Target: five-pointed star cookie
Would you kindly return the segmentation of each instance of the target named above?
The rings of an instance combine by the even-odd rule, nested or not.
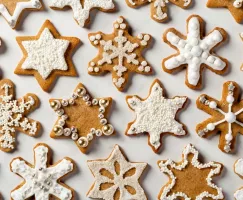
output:
[[[219,163],[215,162],[209,162],[204,164],[199,161],[199,152],[195,148],[195,147],[189,144],[184,150],[182,156],[182,161],[178,162],[175,162],[170,159],[162,161],[158,161],[159,168],[163,173],[167,174],[170,180],[161,190],[158,197],[159,200],[163,200],[168,199],[172,200],[181,199],[187,200],[188,199],[194,200],[211,199],[217,200],[224,199],[224,196],[221,188],[216,185],[212,182],[212,178],[219,175],[223,169],[223,165]]]
[[[222,97],[220,101],[215,100],[215,99],[204,94],[199,97],[197,101],[197,107],[201,110],[212,116],[203,122],[197,125],[196,130],[199,136],[203,137],[207,137],[213,134],[220,133],[219,148],[223,151],[227,153],[233,150],[236,142],[236,137],[238,133],[243,134],[243,100],[240,100],[240,89],[237,83],[231,81],[227,81],[223,86]]]
[[[207,5],[207,7],[212,8],[227,8],[230,12],[234,18],[236,22],[241,23],[243,19],[243,1],[241,0],[208,0]]]
[[[90,19],[90,13],[93,9],[97,9],[104,12],[110,12],[115,10],[115,6],[113,2],[113,0],[50,0],[50,7],[53,9],[58,9],[58,10],[66,8],[64,7],[68,7],[72,8],[74,14],[74,18],[78,24],[82,27],[83,27],[89,23]]]
[[[84,154],[95,136],[99,137],[103,135],[108,136],[112,135],[114,133],[114,129],[112,125],[108,123],[107,116],[108,118],[108,113],[111,107],[112,102],[112,98],[104,98],[96,99],[91,97],[85,88],[80,82],[69,99],[51,99],[49,103],[58,116],[58,119],[55,124],[51,133],[51,138],[68,138],[72,139]]]
[[[75,168],[75,164],[71,159],[67,157],[61,160],[54,165],[50,165],[51,155],[51,150],[46,144],[38,143],[34,148],[34,165],[29,164],[29,163],[20,157],[13,159],[10,165],[11,171],[22,177],[25,181],[15,188],[11,193],[11,200],[22,200],[29,199],[32,197],[37,200],[45,200],[52,199],[53,196],[61,200],[70,200],[74,199],[74,190],[61,182],[61,178],[71,173]]]
[[[19,45],[23,52],[24,56],[20,62],[15,70],[15,73],[21,75],[34,75],[40,85],[44,91],[49,91],[52,87],[58,75],[59,76],[76,76],[77,74],[71,58],[75,48],[77,47],[80,42],[79,38],[71,37],[64,37],[59,34],[51,22],[47,20],[43,25],[37,36],[17,37],[17,41]]]
[[[129,123],[126,131],[126,135],[136,135],[144,133],[149,133],[149,144],[156,153],[162,144],[161,143],[162,136],[165,134],[171,134],[177,136],[181,136],[186,135],[186,131],[184,125],[180,123],[176,120],[176,116],[179,111],[183,108],[187,100],[187,97],[179,97],[177,96],[171,99],[164,98],[164,93],[162,85],[159,80],[155,80],[151,86],[149,95],[146,99],[142,99],[137,96],[127,96],[127,101],[129,108],[133,110],[136,114],[136,118],[133,122]]]
[[[223,58],[218,56],[213,52],[214,48],[218,46],[226,40],[227,34],[224,30],[220,28],[216,28],[207,35],[204,35],[204,21],[200,16],[196,15],[191,15],[187,20],[187,36],[183,35],[175,29],[171,28],[167,30],[164,34],[163,38],[165,42],[173,48],[178,51],[177,53],[172,55],[168,57],[163,60],[162,66],[165,72],[169,73],[173,73],[186,68],[186,80],[185,82],[187,86],[193,89],[197,89],[201,88],[202,82],[202,72],[205,67],[210,70],[217,74],[221,74],[225,73],[228,67],[228,61]]]
[[[241,159],[243,158],[239,159],[235,162],[234,167],[234,171],[239,177],[243,179],[243,159]],[[239,188],[234,194],[234,196],[235,200],[242,200],[243,198],[243,187]]]
[[[36,136],[41,128],[39,122],[33,120],[27,117],[28,114],[39,106],[39,100],[37,96],[33,94],[29,93],[23,97],[15,100],[15,92],[14,94],[15,87],[11,80],[6,79],[0,80],[0,150],[7,152],[12,151],[15,147],[16,140],[15,139],[15,135],[16,131],[22,132],[30,136]]]
[[[87,195],[88,197],[106,200],[126,200],[130,199],[135,200],[148,200],[143,189],[139,184],[139,180],[141,176],[147,165],[147,163],[129,162],[124,155],[120,149],[118,145],[116,145],[110,156],[104,160],[99,159],[97,160],[92,160],[88,161],[88,165],[92,173],[95,178],[95,182],[90,189]]]
[[[93,46],[99,49],[99,53],[93,60],[89,62],[88,70],[89,74],[94,75],[102,74],[105,72],[111,72],[114,85],[116,86],[118,90],[122,91],[127,83],[129,74],[132,72],[143,74],[151,74],[152,70],[148,63],[142,56],[142,51],[147,47],[148,47],[151,41],[151,36],[147,34],[140,34],[136,37],[131,36],[129,33],[129,28],[128,24],[123,17],[119,17],[117,21],[114,24],[114,32],[111,34],[105,34],[101,32],[93,33],[89,34],[89,39]]]
[[[40,10],[42,7],[41,0],[0,0],[0,13],[6,20],[13,29],[16,28],[17,25],[23,11],[26,10]]]

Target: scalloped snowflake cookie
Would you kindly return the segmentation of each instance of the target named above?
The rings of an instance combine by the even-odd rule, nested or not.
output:
[[[212,177],[219,176],[224,166],[220,163],[214,162],[209,162],[204,164],[199,161],[199,153],[193,145],[189,144],[184,148],[182,156],[182,161],[178,162],[175,162],[170,159],[161,161],[158,161],[158,165],[161,171],[169,177],[169,181],[161,190],[158,197],[159,200],[175,200],[179,199],[190,200],[197,200],[210,199],[217,200],[224,199],[222,189],[212,182]]]
[[[104,160],[101,159],[88,161],[88,165],[92,173],[95,178],[95,182],[88,192],[87,196],[91,198],[101,199],[106,200],[130,200],[128,199],[137,200],[147,200],[146,194],[143,189],[139,183],[140,178],[148,163],[129,162],[126,158],[121,150],[118,145],[116,145],[110,156]]]
[[[74,199],[74,190],[61,182],[61,178],[73,172],[75,167],[74,163],[71,159],[67,157],[61,160],[54,165],[50,165],[51,155],[51,150],[46,144],[38,143],[34,148],[34,165],[30,164],[21,158],[14,158],[10,165],[11,171],[23,178],[25,181],[15,188],[11,193],[11,200],[23,200],[28,199],[32,197],[37,200],[41,199],[46,200],[51,199],[51,195],[61,200],[70,200]]]
[[[184,125],[180,123],[176,120],[177,114],[183,108],[187,101],[187,97],[181,97],[177,96],[171,99],[164,98],[164,90],[159,80],[155,80],[152,84],[149,95],[146,99],[142,99],[137,96],[127,96],[126,100],[130,109],[134,111],[136,115],[136,119],[133,122],[129,123],[126,131],[126,135],[136,135],[144,133],[149,133],[149,144],[155,152],[158,152],[162,144],[161,143],[162,136],[166,134],[171,134],[177,136],[181,136],[186,135],[186,131]]]
[[[57,9],[61,10],[65,8],[65,7],[69,7],[73,10],[74,16],[74,18],[78,24],[82,27],[83,27],[89,23],[90,19],[90,13],[93,9],[97,9],[104,12],[110,12],[115,10],[115,6],[113,2],[113,0],[50,0],[50,4],[49,4],[52,9]]]
[[[202,82],[202,72],[204,68],[206,68],[217,74],[221,74],[225,73],[228,67],[228,61],[223,58],[218,56],[213,52],[214,48],[218,46],[225,41],[227,37],[227,33],[221,28],[216,28],[207,35],[204,35],[204,21],[200,16],[196,15],[191,15],[187,20],[187,36],[183,35],[174,28],[168,29],[164,34],[163,38],[166,43],[178,52],[164,59],[162,65],[164,71],[171,74],[179,70],[186,68],[186,85],[192,89],[197,89],[201,88]]]
[[[149,64],[142,56],[142,51],[149,46],[152,37],[148,34],[140,34],[136,37],[131,36],[129,32],[129,28],[128,24],[123,17],[119,17],[117,21],[114,24],[114,32],[111,34],[105,34],[101,32],[93,33],[89,34],[89,39],[93,46],[99,49],[99,53],[93,60],[89,62],[88,70],[89,74],[94,75],[102,74],[105,72],[111,72],[113,82],[119,91],[123,90],[128,80],[128,77],[131,72],[134,72],[142,74],[152,74],[152,69]]]
[[[243,179],[243,159],[241,159],[243,158],[239,159],[235,162],[234,167],[234,171],[239,177]],[[239,188],[234,194],[234,196],[235,200],[242,200],[243,198],[243,187]]]

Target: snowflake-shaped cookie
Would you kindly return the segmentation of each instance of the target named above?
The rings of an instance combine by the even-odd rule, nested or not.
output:
[[[223,84],[222,99],[218,101],[206,95],[202,95],[198,98],[197,103],[197,107],[210,115],[212,117],[197,125],[196,130],[199,136],[203,137],[207,137],[213,134],[220,132],[219,148],[223,151],[227,153],[234,149],[236,137],[238,133],[243,134],[243,100],[239,100],[239,96],[240,90],[239,86],[234,82],[230,81]]]
[[[150,3],[151,5],[151,18],[156,21],[161,22],[162,22],[166,21],[169,17],[167,13],[168,13],[167,3],[168,4],[170,3],[175,4],[175,5],[185,9],[189,7],[192,3],[192,0],[126,0],[126,1],[128,5],[129,6],[133,8],[137,8],[143,5]]]
[[[90,14],[91,10],[96,9],[97,9],[104,12],[109,12],[115,10],[115,6],[113,2],[113,0],[50,0],[50,7],[53,9],[64,9],[65,7],[69,7],[73,10],[74,16],[74,18],[78,24],[82,27],[89,23],[90,19]]]
[[[235,162],[234,167],[234,171],[239,177],[243,179],[243,159],[241,159],[243,158],[239,159]],[[237,200],[242,200],[243,198],[243,187],[239,188],[234,194],[234,198]]]
[[[24,56],[20,62],[15,70],[15,74],[26,75],[34,75],[40,85],[45,92],[50,90],[58,75],[67,76],[76,76],[77,74],[74,66],[71,59],[74,50],[80,42],[79,38],[71,37],[64,37],[59,34],[51,22],[47,20],[43,25],[37,36],[17,37],[17,41],[20,47],[23,52]]]
[[[169,159],[162,161],[158,161],[159,168],[163,173],[167,174],[170,180],[161,190],[159,196],[159,200],[174,200],[181,199],[188,200],[192,199],[193,200],[212,199],[216,200],[225,199],[221,188],[216,185],[212,182],[212,178],[221,174],[223,166],[222,164],[215,162],[210,162],[203,164],[198,160],[199,152],[195,149],[196,148],[189,143],[184,150],[182,156],[182,162],[175,162]]]
[[[23,97],[17,100],[14,99],[14,84],[9,80],[5,79],[0,81],[0,150],[7,152],[12,151],[15,147],[15,132],[18,131],[23,132],[31,136],[36,136],[40,130],[40,126],[39,122],[38,122],[26,117],[30,112],[36,109],[39,105],[39,100],[37,96],[33,94],[27,94]]]
[[[95,47],[99,49],[99,53],[97,57],[92,60],[89,64],[88,70],[89,74],[94,75],[101,74],[108,71],[112,73],[113,82],[117,89],[121,91],[123,90],[128,80],[129,73],[134,72],[144,74],[151,74],[152,70],[147,61],[141,55],[143,50],[150,44],[151,40],[151,36],[147,34],[140,34],[136,37],[131,36],[128,31],[129,27],[127,23],[122,16],[114,23],[114,32],[111,34],[105,34],[101,32],[88,34],[90,41]]]
[[[45,144],[40,144],[35,145],[34,152],[34,157],[35,161],[34,165],[29,164],[29,163],[21,158],[16,158],[12,161],[10,165],[11,171],[22,177],[25,181],[15,188],[11,193],[11,199],[16,200],[20,200],[28,199],[34,196],[36,200],[40,199],[45,200],[51,199],[52,195],[57,198],[61,200],[69,200],[74,199],[74,190],[62,183],[60,179],[65,176],[69,174],[73,171],[75,166],[73,161],[69,158],[65,158],[53,165],[50,165],[51,155],[51,149]]]
[[[130,108],[134,111],[136,115],[136,120],[128,124],[128,127],[126,131],[126,135],[136,135],[144,133],[149,133],[149,143],[154,151],[157,152],[161,145],[161,139],[163,135],[167,133],[172,134],[178,136],[182,136],[186,134],[186,132],[184,129],[184,125],[176,121],[177,112],[183,108],[187,100],[187,97],[175,97],[171,99],[164,98],[164,93],[163,88],[159,80],[155,80],[151,87],[149,96],[145,99],[142,99],[137,96],[127,96],[127,102]]]
[[[106,200],[130,200],[128,199],[137,200],[148,200],[143,189],[139,184],[139,180],[141,176],[147,165],[147,163],[129,162],[125,157],[120,149],[118,145],[116,145],[110,156],[104,160],[98,159],[100,160],[94,160],[88,161],[88,165],[91,171],[95,178],[95,182],[89,191],[87,195],[88,197]]]
[[[186,81],[187,86],[193,89],[197,89],[201,87],[202,81],[202,72],[204,67],[205,67],[217,74],[223,74],[227,69],[228,65],[228,61],[225,59],[215,55],[213,51],[214,48],[225,41],[227,36],[226,32],[220,28],[216,28],[206,36],[204,37],[203,19],[197,15],[193,15],[188,18],[187,23],[187,36],[184,36],[175,29],[168,29],[164,34],[164,41],[173,48],[179,52],[164,59],[162,65],[165,72],[171,73],[175,72],[186,67],[187,68],[186,77]]]

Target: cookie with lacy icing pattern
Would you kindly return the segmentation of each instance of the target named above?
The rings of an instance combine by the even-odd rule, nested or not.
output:
[[[243,179],[243,159],[241,158],[237,160],[234,164],[234,171],[239,177]],[[242,200],[243,198],[243,187],[239,188],[234,194],[234,196],[235,200]]]

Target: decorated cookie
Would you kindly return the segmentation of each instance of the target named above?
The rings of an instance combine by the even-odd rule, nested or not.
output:
[[[22,14],[24,10],[40,10],[42,7],[41,0],[1,0],[0,3],[0,13],[6,20],[13,29],[16,28],[17,25]]]
[[[78,24],[82,27],[83,27],[89,23],[90,21],[90,13],[93,9],[97,9],[104,12],[110,12],[115,10],[115,6],[113,2],[113,0],[50,0],[50,6],[52,9],[61,10],[66,9],[64,8],[69,7],[72,9],[74,14],[74,18]]]
[[[17,41],[19,45],[22,50],[24,55],[22,59],[15,70],[15,73],[21,75],[34,75],[40,85],[44,91],[49,91],[53,85],[58,75],[59,76],[77,76],[75,68],[71,59],[73,52],[80,42],[79,38],[71,37],[64,37],[60,35],[50,21],[47,20],[43,25],[37,36],[17,37]]]
[[[234,171],[239,177],[243,179],[243,159],[239,159],[235,162],[234,167]],[[242,200],[243,198],[243,187],[239,188],[234,194],[234,198],[237,200]]]
[[[228,81],[223,86],[222,97],[220,101],[216,100],[215,99],[204,94],[199,97],[197,101],[197,107],[201,110],[212,116],[203,122],[197,125],[196,130],[199,136],[203,137],[207,137],[213,134],[220,133],[219,148],[224,152],[228,153],[233,150],[235,145],[236,137],[238,133],[243,134],[243,100],[240,100],[240,89],[236,82]]]
[[[128,5],[129,6],[133,8],[137,8],[143,5],[150,3],[151,5],[151,18],[156,21],[158,22],[162,22],[166,21],[169,17],[168,15],[168,11],[167,4],[171,3],[175,5],[185,9],[189,7],[192,3],[194,1],[190,0],[151,0],[126,0],[126,1]]]
[[[148,143],[156,153],[158,151],[162,144],[161,145],[162,135],[169,134],[177,136],[181,136],[186,135],[186,131],[184,125],[180,123],[176,120],[177,114],[183,108],[187,101],[187,97],[181,97],[177,96],[171,99],[164,98],[164,90],[159,80],[155,80],[151,86],[149,95],[146,99],[142,99],[137,96],[127,96],[126,100],[130,109],[134,111],[136,115],[136,118],[133,122],[129,123],[126,131],[126,135],[136,135],[145,133],[149,133],[149,138]]]
[[[222,189],[212,182],[212,177],[219,176],[223,168],[222,164],[215,162],[209,162],[204,164],[199,161],[199,152],[195,149],[196,148],[189,143],[184,150],[182,156],[182,161],[178,162],[175,162],[170,159],[162,161],[158,161],[159,169],[169,177],[169,181],[161,190],[158,196],[158,200],[172,200],[181,199],[190,200],[188,199],[195,200],[210,199],[217,200],[224,199]]]
[[[103,135],[108,136],[112,135],[114,133],[114,129],[112,125],[108,123],[108,113],[111,107],[112,102],[112,98],[104,98],[96,99],[91,97],[91,96],[82,84],[80,82],[69,99],[51,99],[50,104],[53,109],[56,113],[59,119],[56,122],[50,135],[53,138],[67,138],[72,139],[83,153],[85,153],[91,142],[96,136],[99,137]]]
[[[34,165],[30,164],[22,158],[16,158],[12,161],[10,165],[11,171],[15,173],[25,180],[11,192],[11,199],[13,200],[28,199],[32,197],[36,197],[33,199],[41,199],[46,200],[51,199],[51,195],[61,200],[69,200],[74,199],[74,190],[61,182],[61,178],[69,174],[74,171],[75,165],[71,159],[67,157],[61,160],[54,165],[50,165],[50,161],[52,158],[51,153],[51,149],[46,144],[38,143],[34,148]]]
[[[92,75],[97,75],[102,74],[105,72],[111,72],[114,85],[116,86],[118,90],[122,91],[127,83],[129,74],[132,72],[143,74],[152,74],[152,69],[149,64],[142,56],[142,51],[147,47],[148,47],[151,41],[151,36],[147,34],[140,34],[136,37],[131,36],[129,33],[129,28],[128,24],[123,17],[119,17],[117,21],[114,24],[114,32],[111,34],[105,34],[101,32],[93,33],[89,34],[89,39],[93,46],[99,49],[99,53],[93,60],[89,62],[88,72]]]
[[[91,198],[107,200],[130,200],[128,199],[137,200],[147,200],[146,194],[143,189],[139,183],[140,178],[148,163],[129,162],[121,150],[118,145],[116,145],[110,156],[106,159],[92,160],[88,161],[88,165],[92,173],[95,178],[95,182],[90,189],[87,196]]]
[[[0,80],[0,140],[0,150],[7,152],[9,152],[15,149],[15,145],[16,141],[15,136],[16,131],[19,132],[23,132],[30,136],[36,136],[39,132],[41,128],[39,122],[33,120],[27,117],[28,114],[34,110],[39,106],[39,100],[37,96],[33,94],[29,93],[23,97],[15,100],[15,91],[14,93],[15,87],[13,82],[7,79]]]
[[[196,15],[193,15],[188,18],[187,23],[187,36],[183,35],[175,29],[168,29],[164,34],[163,38],[165,42],[173,48],[177,50],[177,53],[170,56],[164,59],[162,65],[164,70],[168,73],[173,73],[186,67],[186,80],[185,82],[187,86],[193,89],[197,89],[201,88],[202,82],[202,72],[205,67],[217,74],[224,74],[228,67],[228,61],[225,59],[218,56],[213,52],[214,48],[218,46],[226,40],[227,34],[224,30],[220,28],[216,28],[212,31],[206,36],[204,34],[204,22],[202,18]]]
[[[212,8],[226,8],[230,11],[236,22],[241,23],[243,19],[243,1],[241,0],[208,0],[207,5],[207,7]]]

